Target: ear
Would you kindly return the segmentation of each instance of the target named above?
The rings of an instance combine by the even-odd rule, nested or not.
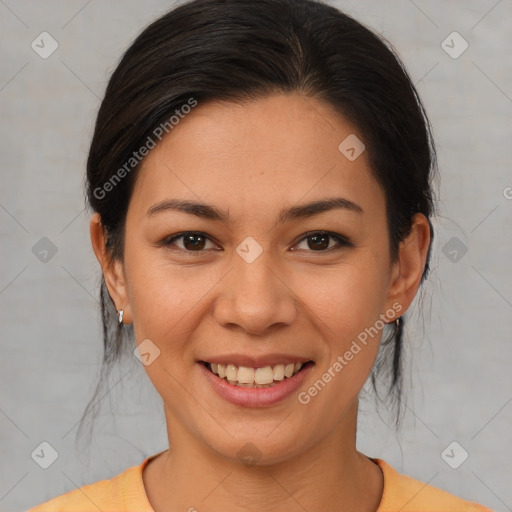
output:
[[[413,300],[418,290],[421,283],[421,279],[425,266],[431,238],[429,223],[425,215],[418,213],[413,218],[413,224],[409,235],[399,244],[399,251],[398,260],[393,263],[386,305],[388,309],[394,304],[399,303],[402,307],[399,313],[397,313],[397,317],[406,312]]]
[[[105,244],[106,238],[100,215],[96,213],[91,217],[90,226],[90,234],[92,246],[97,259],[102,269],[108,291],[114,302],[117,311],[124,310],[123,319],[123,323],[131,323],[131,312],[128,297],[124,267],[121,261],[116,260],[110,261],[108,252]]]

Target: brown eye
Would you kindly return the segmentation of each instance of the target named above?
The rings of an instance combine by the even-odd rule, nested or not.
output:
[[[163,245],[168,246],[175,246],[179,249],[189,252],[202,252],[209,248],[206,247],[208,240],[212,245],[211,249],[216,247],[207,236],[202,233],[196,232],[188,232],[172,236],[171,238],[167,238],[163,243]],[[180,246],[174,242],[182,240],[182,246]]]
[[[199,250],[204,249],[205,243],[205,238],[201,235],[190,234],[183,236],[183,244],[186,250]]]
[[[318,249],[321,250],[329,248],[330,239],[330,235],[321,234],[317,234],[307,238],[309,248],[316,250]]]
[[[334,233],[319,231],[321,232],[314,232],[309,234],[302,239],[300,243],[307,241],[307,250],[315,252],[327,252],[328,250],[340,248],[344,246],[352,246],[349,240],[342,236]],[[334,245],[330,245],[331,238],[336,242]]]

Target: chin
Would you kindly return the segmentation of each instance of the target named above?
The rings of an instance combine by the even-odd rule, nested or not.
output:
[[[244,434],[236,435],[232,437],[226,436],[222,439],[202,439],[209,447],[213,451],[232,462],[239,463],[246,467],[261,466],[270,466],[285,462],[307,450],[307,447],[303,437],[299,442],[300,437],[297,432],[292,435],[284,436],[285,431],[277,432],[279,428],[274,426],[275,431],[256,432],[252,435],[247,432],[247,427]]]

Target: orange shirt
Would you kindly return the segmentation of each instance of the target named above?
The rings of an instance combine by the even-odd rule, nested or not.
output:
[[[111,479],[99,481],[65,493],[31,509],[26,512],[83,512],[87,511],[118,512],[154,512],[145,492],[142,476],[143,469],[157,454],[147,458],[139,466],[133,466]],[[489,508],[467,501],[441,490],[396,472],[392,467],[382,460],[378,459],[371,459],[381,467],[384,478],[384,485],[382,498],[377,512],[493,512]]]

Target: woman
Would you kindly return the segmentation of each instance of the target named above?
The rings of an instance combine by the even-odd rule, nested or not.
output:
[[[90,227],[93,248],[103,271],[102,296],[106,363],[135,346],[146,373],[163,400],[170,448],[114,477],[65,494],[31,510],[222,511],[324,510],[373,512],[418,511],[483,511],[488,509],[397,473],[384,460],[368,458],[355,449],[358,395],[369,376],[375,383],[390,373],[390,394],[399,403],[404,317],[428,271],[432,237],[434,150],[429,123],[415,89],[398,58],[377,35],[338,10],[311,0],[193,0],[171,11],[147,27],[126,52],[110,80],[97,120],[87,166],[88,201],[93,211]],[[125,347],[123,334],[132,334],[136,343]],[[117,329],[112,326],[112,312],[117,316]]]

